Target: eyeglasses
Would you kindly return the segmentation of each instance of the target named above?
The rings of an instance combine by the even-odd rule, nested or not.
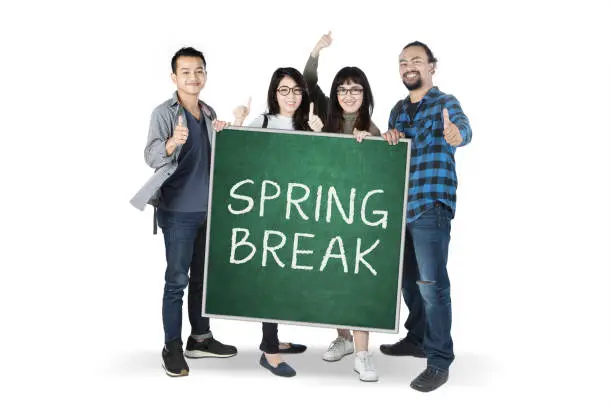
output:
[[[340,95],[345,95],[349,93],[354,96],[363,94],[363,88],[348,88],[340,87],[338,88],[337,89],[337,94]]]
[[[286,86],[284,86],[277,89],[277,92],[283,96],[287,96],[291,91],[294,95],[302,95],[304,90],[300,87],[298,87],[290,88]]]

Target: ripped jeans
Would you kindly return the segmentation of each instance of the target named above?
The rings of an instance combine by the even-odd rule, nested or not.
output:
[[[450,283],[446,267],[450,237],[452,212],[445,206],[437,202],[437,205],[406,226],[406,232],[402,291],[405,302],[410,312],[405,324],[408,333],[407,338],[415,344],[423,345],[427,354],[427,365],[446,370],[454,360],[453,345],[451,334],[451,323],[452,319],[450,289]]]

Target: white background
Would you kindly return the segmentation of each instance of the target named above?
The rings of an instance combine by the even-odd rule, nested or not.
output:
[[[610,235],[611,148],[610,3],[593,1],[433,2],[343,2],[314,0],[299,6],[288,1],[74,2],[5,2],[0,6],[2,150],[2,297],[2,406],[179,406],[333,406],[536,406],[610,406],[611,290]],[[383,357],[377,347],[405,335],[372,334],[371,345],[381,379],[377,384],[360,383],[352,370],[352,358],[330,365],[319,358],[335,335],[330,329],[280,326],[280,339],[308,344],[306,354],[287,358],[299,374],[293,379],[276,378],[258,366],[260,324],[215,319],[211,324],[216,337],[240,348],[234,359],[191,361],[191,375],[181,379],[168,379],[159,365],[163,336],[161,318],[164,260],[162,235],[151,236],[151,208],[139,213],[127,202],[152,172],[144,163],[143,154],[151,109],[171,96],[170,59],[178,48],[189,45],[204,51],[208,64],[208,83],[201,96],[229,121],[233,107],[253,97],[252,117],[263,110],[271,72],[281,65],[301,69],[316,41],[331,28],[334,44],[320,55],[320,83],[327,92],[336,71],[347,64],[361,67],[369,77],[375,96],[374,121],[384,130],[392,104],[407,94],[397,71],[397,57],[403,46],[414,39],[427,43],[440,61],[434,83],[459,99],[472,124],[473,142],[455,155],[460,182],[457,216],[453,222],[449,265],[453,302],[453,334],[456,356],[448,385],[427,396],[409,389],[409,381],[424,368],[424,360]],[[190,328],[185,315],[184,337]]]

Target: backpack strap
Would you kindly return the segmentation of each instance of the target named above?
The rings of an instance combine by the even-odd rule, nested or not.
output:
[[[404,100],[399,100],[392,109],[390,117],[390,123],[391,127],[389,128],[395,128],[395,124],[400,113],[403,105]]]
[[[158,224],[157,223],[157,206],[153,206],[154,211],[153,214],[153,234],[156,235],[157,233]]]
[[[263,116],[264,116],[262,127],[263,128],[267,128],[268,124],[268,115],[264,114]]]

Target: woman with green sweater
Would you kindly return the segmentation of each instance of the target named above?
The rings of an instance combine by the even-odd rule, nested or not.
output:
[[[334,133],[353,134],[360,143],[365,136],[380,136],[380,131],[371,119],[374,103],[371,89],[367,78],[361,69],[354,67],[344,67],[336,75],[331,86],[330,97],[326,96],[317,83],[318,79],[317,71],[319,52],[330,45],[332,41],[330,32],[318,41],[310,55],[304,71],[304,75],[311,99],[315,106],[315,113],[324,122],[323,132]],[[338,336],[331,344],[327,352],[322,356],[325,361],[338,361],[344,356],[357,351],[354,363],[354,370],[359,373],[360,381],[378,381],[378,375],[372,361],[372,355],[368,351],[369,332],[354,330],[354,347],[350,329],[337,329]]]

